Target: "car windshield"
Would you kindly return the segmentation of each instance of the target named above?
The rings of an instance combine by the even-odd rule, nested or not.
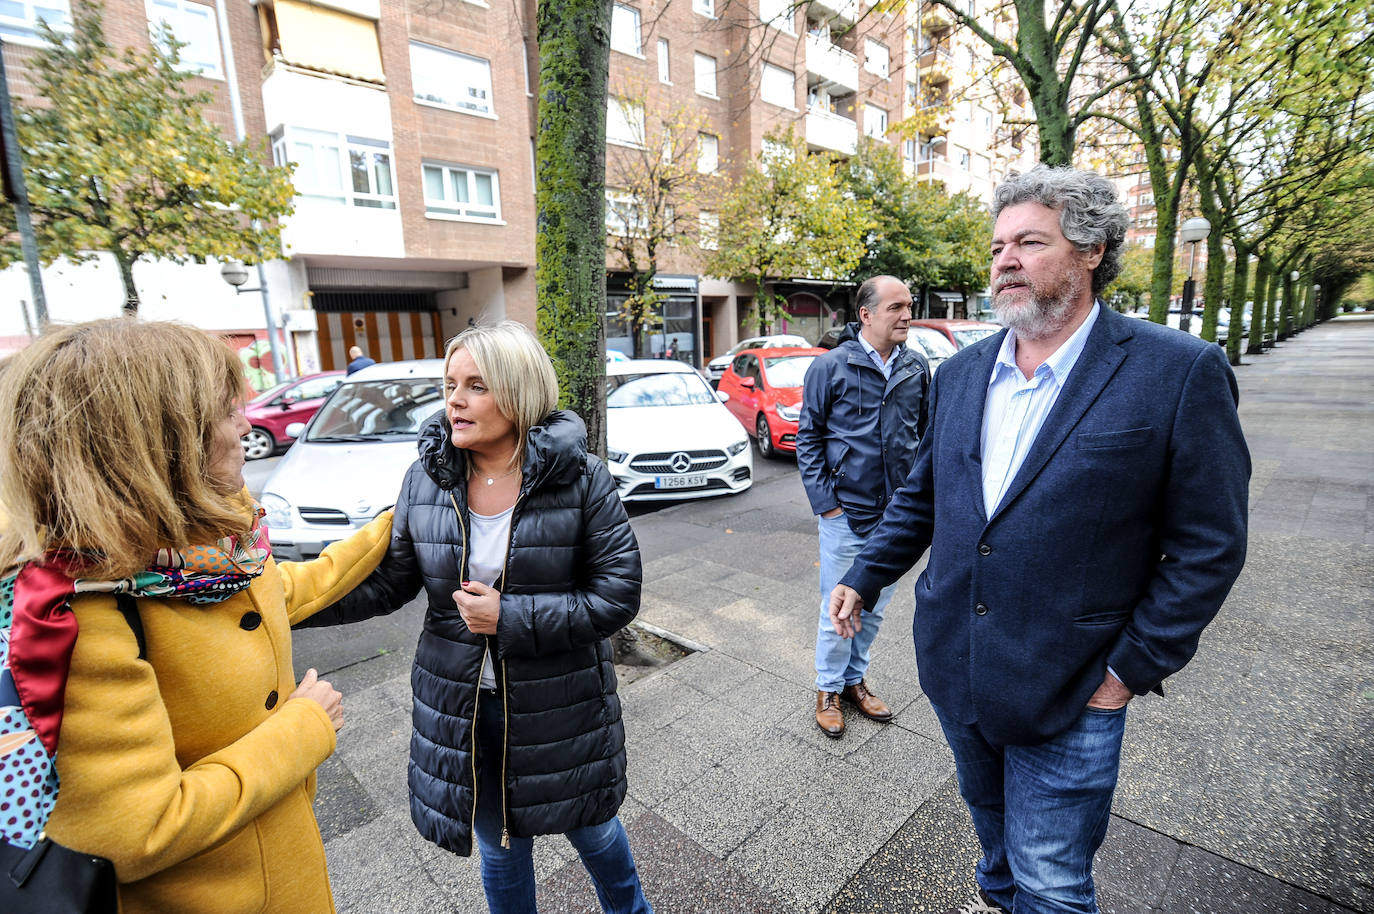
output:
[[[968,346],[998,332],[997,328],[987,327],[956,329],[952,332],[960,348]]]
[[[358,382],[342,385],[324,405],[313,421],[306,440],[316,442],[362,441],[389,438],[415,437],[422,423],[442,407],[441,381],[436,378],[407,378]]]
[[[928,358],[942,360],[953,355],[956,351],[953,344],[944,335],[937,331],[926,327],[910,326],[908,339],[918,344],[924,351]]]
[[[618,375],[608,376],[608,382],[606,408],[678,406],[707,404],[716,402],[716,397],[704,380],[694,372],[674,372]]]
[[[765,372],[769,386],[780,388],[802,387],[805,373],[815,359],[815,355],[803,355],[771,358],[764,358]]]

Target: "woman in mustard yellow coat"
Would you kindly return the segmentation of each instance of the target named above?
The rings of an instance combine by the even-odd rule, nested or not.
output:
[[[273,564],[260,510],[242,488],[242,368],[225,344],[185,325],[116,319],[56,329],[2,364],[0,375],[0,612],[13,612],[12,657],[0,669],[0,706],[12,671],[22,700],[1,711],[32,722],[33,739],[16,750],[56,759],[38,803],[51,802],[45,836],[61,845],[112,860],[124,914],[287,912],[309,914],[333,911],[321,837],[312,812],[315,770],[332,752],[343,720],[340,694],[309,670],[298,685],[292,669],[290,625],[341,599],[377,565],[389,541],[390,513],[309,563]],[[43,645],[70,634],[65,687],[49,702],[18,658],[30,627],[46,625]],[[0,822],[0,837],[23,846],[44,818],[30,809]]]

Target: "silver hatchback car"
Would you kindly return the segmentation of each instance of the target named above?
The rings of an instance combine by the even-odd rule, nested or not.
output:
[[[303,429],[297,430],[296,441],[264,485],[262,498],[273,554],[278,560],[302,560],[317,557],[326,545],[345,538],[394,504],[407,469],[417,457],[416,440],[421,425],[443,407],[443,359],[381,363],[348,375]]]

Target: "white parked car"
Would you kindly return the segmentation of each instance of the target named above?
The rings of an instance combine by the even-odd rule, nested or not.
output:
[[[745,349],[795,347],[807,347],[812,344],[803,337],[793,334],[773,334],[746,338],[732,347],[725,353],[710,360],[707,364],[706,373],[712,384],[717,384],[737,353]]]
[[[262,498],[274,556],[279,559],[298,560],[316,557],[327,544],[344,539],[395,503],[406,470],[417,458],[416,438],[421,425],[443,407],[443,359],[380,363],[348,375],[302,431],[297,429],[296,442],[265,483]]]
[[[723,395],[713,391],[693,368],[676,360],[632,360],[607,364],[607,462],[623,501],[655,500],[724,495],[745,491],[752,485],[752,450],[742,426],[722,404]]]

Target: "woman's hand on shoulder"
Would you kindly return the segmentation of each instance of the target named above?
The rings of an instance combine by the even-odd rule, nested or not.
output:
[[[477,634],[490,635],[497,635],[500,612],[500,592],[487,585],[474,581],[462,582],[461,589],[454,591],[452,595],[462,617],[471,631]]]

